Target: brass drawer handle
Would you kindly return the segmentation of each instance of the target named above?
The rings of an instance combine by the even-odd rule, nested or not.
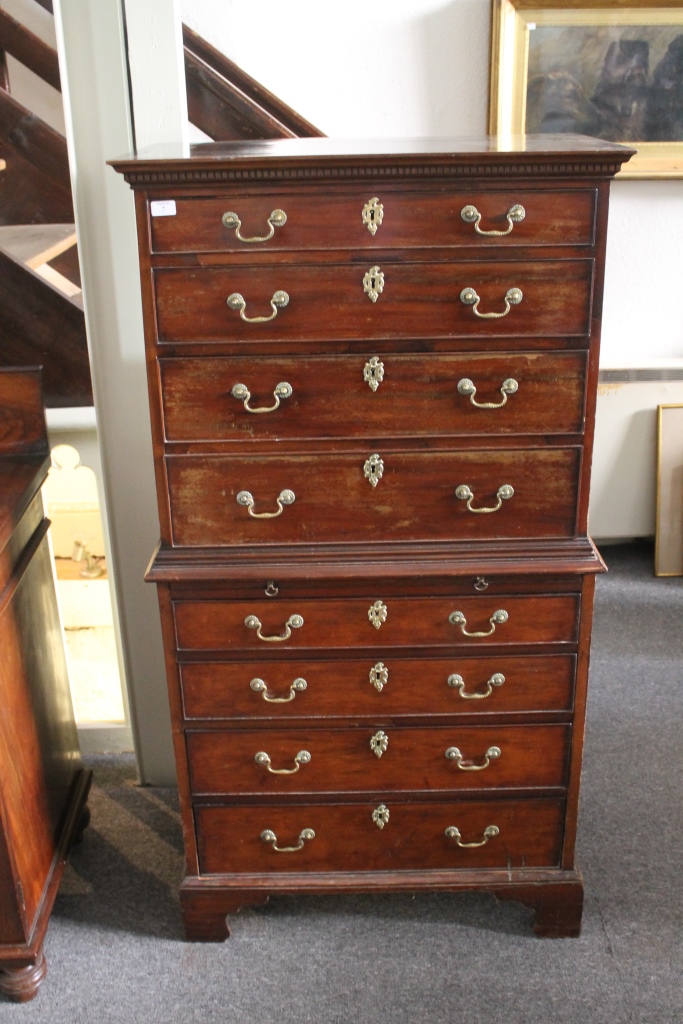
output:
[[[501,755],[500,747],[494,746],[489,747],[484,756],[484,762],[481,764],[467,763],[469,759],[465,759],[458,747],[453,746],[448,748],[445,752],[446,758],[456,762],[458,769],[468,771],[477,771],[486,769],[492,760],[498,759]]]
[[[273,394],[275,402],[272,406],[253,408],[248,405],[251,394],[246,385],[237,382],[233,387],[231,392],[232,396],[243,403],[245,410],[252,414],[258,414],[269,413],[278,409],[280,405],[281,400],[287,399],[292,396],[293,390],[292,386],[287,382],[281,382],[276,385]]]
[[[496,495],[498,499],[497,505],[493,507],[488,507],[474,508],[471,503],[474,498],[474,494],[469,486],[464,484],[458,486],[455,491],[455,495],[459,499],[467,502],[467,511],[477,514],[495,513],[501,508],[503,501],[508,500],[514,496],[514,488],[510,485],[502,485],[498,490]]]
[[[267,685],[263,679],[256,677],[251,680],[249,685],[252,690],[257,693],[261,693],[264,700],[270,703],[286,703],[292,701],[295,697],[297,692],[302,692],[306,690],[308,685],[305,679],[300,677],[295,679],[289,687],[289,695],[286,697],[273,697],[268,690]]]
[[[479,226],[482,216],[474,205],[466,205],[461,212],[461,217],[465,222],[474,224],[474,228],[476,233],[483,236],[505,236],[511,233],[515,223],[519,223],[525,219],[525,210],[523,206],[519,204],[514,204],[507,212],[508,228],[505,230],[482,230]]]
[[[295,767],[291,769],[281,768],[283,769],[275,769],[271,767],[272,762],[268,754],[264,751],[257,752],[254,759],[258,765],[265,766],[268,771],[273,774],[281,774],[288,775],[297,773],[301,765],[309,763],[312,759],[310,752],[306,750],[300,750],[294,758]]]
[[[247,616],[244,621],[245,627],[257,630],[257,635],[259,639],[265,642],[282,642],[288,640],[292,634],[292,629],[297,629],[302,627],[304,623],[303,617],[297,614],[290,616],[285,624],[285,632],[283,635],[265,636],[261,633],[262,624],[256,616],[252,615]]]
[[[475,631],[469,632],[465,629],[467,620],[462,611],[454,611],[449,616],[449,623],[459,626],[463,635],[470,637],[488,637],[494,633],[497,625],[504,624],[509,618],[507,611],[500,609],[495,611],[489,620],[491,625],[491,629],[487,631]]]
[[[247,507],[249,515],[254,518],[274,518],[279,516],[283,511],[284,506],[293,504],[296,499],[294,492],[288,488],[281,491],[276,500],[278,511],[257,513],[252,510],[255,503],[253,496],[249,491],[240,491],[236,496],[236,500],[239,505]]]
[[[505,676],[501,673],[495,673],[488,679],[486,691],[482,693],[478,692],[468,693],[465,692],[465,682],[460,674],[451,674],[447,679],[448,686],[457,689],[461,698],[466,699],[485,699],[491,695],[494,687],[501,687],[505,682]]]
[[[237,239],[244,243],[259,243],[269,241],[274,235],[275,229],[284,226],[287,220],[287,215],[282,209],[277,209],[272,211],[267,220],[269,227],[269,233],[265,236],[244,237],[240,233],[241,225],[241,221],[237,213],[230,211],[223,214],[222,219],[223,226],[229,229],[235,229]]]
[[[499,835],[499,828],[495,825],[491,825],[486,827],[483,833],[484,838],[480,841],[465,843],[461,841],[461,834],[458,828],[454,826],[447,827],[445,831],[445,836],[450,839],[454,839],[457,845],[461,848],[474,848],[484,846],[490,839]]]
[[[229,309],[238,310],[243,321],[250,323],[265,323],[274,319],[277,315],[279,308],[283,308],[287,306],[289,302],[289,294],[282,290],[277,290],[270,301],[273,312],[270,316],[247,317],[244,311],[246,307],[246,301],[240,293],[233,293],[228,297],[227,302]]]
[[[500,318],[505,316],[511,311],[511,306],[521,303],[524,295],[520,289],[515,287],[508,289],[505,295],[505,309],[502,313],[495,312],[483,313],[479,312],[478,307],[480,301],[480,297],[474,289],[470,287],[465,287],[460,294],[460,299],[463,304],[467,305],[471,305],[476,316],[480,318]]]
[[[471,404],[477,408],[486,409],[494,409],[501,408],[507,403],[508,395],[515,394],[518,390],[519,386],[517,381],[511,378],[504,380],[500,387],[500,391],[503,397],[501,402],[487,402],[481,403],[476,401],[475,397],[477,389],[472,380],[464,378],[458,382],[457,389],[459,393],[464,396],[469,396]]]
[[[268,829],[264,830],[260,835],[261,840],[266,843],[270,844],[275,852],[284,853],[297,852],[303,848],[305,841],[309,841],[315,839],[315,833],[313,829],[305,828],[300,833],[298,839],[298,845],[289,847],[277,847],[277,836],[272,830]]]

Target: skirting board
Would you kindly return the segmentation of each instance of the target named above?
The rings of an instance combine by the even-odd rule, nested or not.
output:
[[[134,752],[134,747],[131,728],[124,724],[112,723],[88,723],[78,725],[78,735],[81,754],[119,753]]]

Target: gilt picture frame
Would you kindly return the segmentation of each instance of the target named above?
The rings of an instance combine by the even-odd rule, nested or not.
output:
[[[618,176],[625,178],[683,178],[683,3],[668,1],[655,5],[637,0],[492,0],[492,15],[489,114],[489,133],[503,138],[540,132],[582,134],[630,145],[639,151]]]
[[[655,557],[655,576],[683,576],[683,404],[665,404],[658,406],[656,530]]]

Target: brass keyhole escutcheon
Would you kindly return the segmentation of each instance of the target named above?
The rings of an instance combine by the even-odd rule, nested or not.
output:
[[[373,303],[376,303],[379,296],[384,291],[385,276],[378,266],[373,266],[365,274],[363,278],[363,288],[365,293]]]
[[[374,237],[383,220],[384,210],[383,204],[380,203],[378,197],[372,197],[364,206],[362,212],[362,221],[372,236]]]

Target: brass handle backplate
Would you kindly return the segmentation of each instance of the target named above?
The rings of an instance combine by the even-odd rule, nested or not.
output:
[[[457,747],[453,746],[445,750],[445,755],[448,760],[455,761],[459,770],[472,771],[477,771],[486,769],[492,760],[498,759],[501,755],[501,749],[497,746],[493,746],[489,747],[485,754],[483,763],[479,764],[474,764],[471,759],[465,758]]]
[[[260,414],[272,412],[279,408],[281,400],[290,398],[294,390],[288,382],[280,382],[276,386],[273,392],[275,402],[272,406],[254,408],[249,406],[249,402],[251,394],[246,385],[237,382],[233,387],[231,393],[233,397],[242,402],[246,411],[252,414]]]
[[[294,758],[295,767],[290,769],[283,768],[277,769],[272,768],[272,764],[270,756],[264,751],[257,752],[254,759],[257,764],[265,767],[270,773],[287,775],[294,774],[299,771],[301,765],[309,763],[312,759],[310,752],[306,750],[300,750]]]
[[[315,833],[313,829],[305,828],[300,833],[298,839],[298,845],[287,847],[277,847],[277,836],[272,830],[268,829],[264,830],[260,835],[261,840],[270,845],[275,852],[284,853],[297,852],[303,848],[305,841],[309,841],[315,839]]]
[[[492,635],[495,631],[497,625],[504,624],[509,618],[507,611],[503,609],[500,609],[495,611],[489,619],[491,625],[491,629],[487,631],[476,631],[468,632],[466,628],[467,621],[465,615],[460,611],[454,611],[449,616],[449,623],[459,626],[463,635],[470,637],[486,637]]]
[[[447,682],[449,687],[459,690],[459,696],[464,699],[484,699],[490,696],[494,687],[501,687],[505,682],[505,676],[501,673],[496,673],[491,676],[487,682],[487,689],[483,692],[479,692],[465,693],[465,682],[460,674],[455,673],[449,676]]]
[[[519,223],[524,220],[526,213],[524,207],[519,204],[514,204],[507,212],[508,229],[504,230],[494,230],[496,229],[483,230],[479,227],[482,215],[474,205],[466,205],[461,211],[461,217],[464,222],[473,224],[476,233],[483,236],[505,236],[511,233],[515,223]]]
[[[499,835],[499,828],[495,825],[490,825],[485,828],[482,840],[468,843],[462,842],[460,830],[455,826],[448,826],[445,831],[445,836],[450,839],[454,839],[457,845],[462,848],[474,848],[484,846],[490,839]]]
[[[289,302],[289,294],[283,290],[279,290],[274,293],[270,302],[273,313],[269,316],[265,316],[249,317],[245,315],[246,301],[240,293],[233,293],[228,297],[227,302],[230,309],[239,311],[241,319],[248,323],[264,323],[273,320],[277,315],[278,309],[286,307]]]
[[[283,489],[276,499],[276,503],[279,509],[275,512],[264,512],[258,513],[253,511],[255,500],[249,491],[240,491],[236,496],[236,500],[239,505],[247,507],[248,513],[252,518],[275,518],[282,514],[285,505],[292,505],[296,499],[294,492],[289,489]]]
[[[508,289],[504,297],[505,305],[505,310],[502,312],[495,312],[483,313],[479,312],[478,307],[481,300],[480,297],[474,289],[470,287],[465,287],[460,294],[460,299],[463,304],[467,305],[471,305],[476,316],[480,318],[500,318],[505,316],[510,312],[512,305],[520,304],[523,298],[523,294],[520,289],[515,287]]]
[[[282,642],[288,640],[292,634],[292,629],[297,629],[302,627],[304,623],[304,619],[301,615],[295,614],[290,616],[285,624],[285,633],[281,635],[269,636],[262,635],[262,624],[258,618],[254,615],[250,615],[245,618],[244,623],[246,627],[257,631],[257,635],[259,639],[265,642]]]
[[[282,209],[277,209],[272,211],[267,220],[269,227],[269,233],[264,236],[243,237],[240,232],[241,226],[241,221],[237,213],[230,211],[223,214],[222,219],[222,224],[229,229],[235,229],[237,239],[244,243],[256,243],[267,242],[273,237],[275,229],[284,226],[287,220],[287,215]]]
[[[497,512],[501,508],[503,501],[508,500],[514,496],[514,488],[510,485],[502,485],[498,490],[496,495],[498,499],[497,505],[493,507],[486,507],[476,508],[472,507],[472,503],[474,495],[469,485],[464,484],[457,487],[454,493],[458,499],[466,501],[468,511],[477,514],[481,514]]]
[[[502,408],[507,402],[508,396],[514,394],[518,391],[519,386],[517,381],[511,378],[504,380],[499,389],[503,397],[501,402],[486,402],[480,403],[475,400],[477,389],[472,380],[464,378],[458,382],[457,389],[459,393],[464,396],[469,396],[471,404],[477,408],[486,409],[493,409]]]
[[[286,703],[292,701],[298,692],[302,692],[306,690],[308,685],[305,679],[300,677],[295,679],[291,684],[289,688],[289,695],[286,697],[278,697],[272,696],[268,689],[266,682],[262,678],[256,677],[251,680],[249,685],[252,691],[262,694],[263,699],[267,702],[272,703]]]

